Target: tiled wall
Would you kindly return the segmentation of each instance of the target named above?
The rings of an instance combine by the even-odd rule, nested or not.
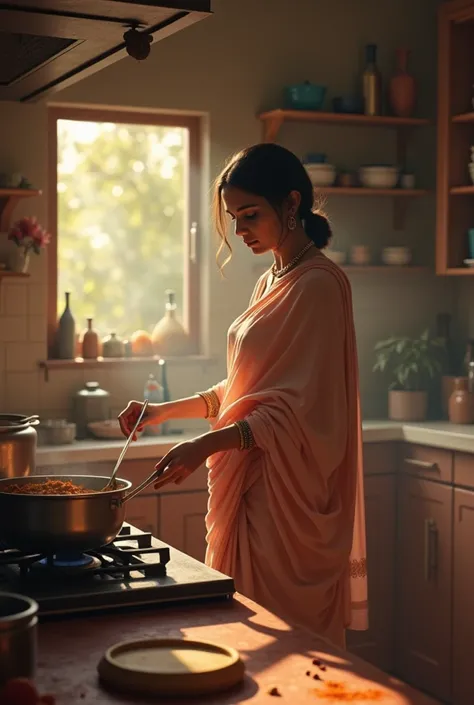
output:
[[[215,16],[154,46],[150,58],[143,63],[126,59],[54,96],[59,101],[201,111],[210,117],[209,170],[204,176],[207,214],[208,183],[230,153],[260,139],[260,126],[254,115],[261,109],[279,105],[282,85],[307,79],[330,84],[332,95],[351,91],[360,69],[361,47],[372,40],[380,45],[380,65],[385,77],[393,71],[394,50],[400,43],[413,48],[411,65],[419,83],[419,115],[434,116],[436,89],[436,4],[430,0],[384,0],[383,7],[371,0],[348,3],[344,0],[258,0],[221,0],[215,3]],[[111,392],[114,413],[132,397],[141,396],[148,369],[126,369],[116,372],[53,371],[47,383],[35,363],[45,356],[47,266],[43,255],[33,259],[30,279],[2,284],[0,303],[0,408],[14,412],[40,411],[43,416],[64,416],[71,407],[71,397],[86,380],[95,379]],[[354,303],[358,337],[364,412],[367,418],[384,415],[386,392],[381,381],[372,374],[373,343],[390,333],[416,332],[433,323],[437,311],[455,308],[453,284],[428,274],[389,274],[353,274]],[[225,338],[228,325],[244,309],[256,278],[252,256],[238,247],[224,282],[214,266],[214,239],[206,216],[203,221],[205,273],[204,284],[208,335],[205,341],[213,362],[181,364],[170,369],[170,385],[174,396],[189,394],[222,378],[225,373]],[[434,257],[434,197],[408,203],[406,226],[402,232],[394,232],[390,199],[333,199],[327,205],[334,226],[337,246],[365,243],[377,250],[388,244],[409,244],[418,260],[432,264]],[[0,171],[23,171],[36,187],[43,189],[44,197],[23,202],[14,215],[34,214],[46,223],[47,159],[46,105],[2,104],[0,112]],[[300,155],[310,151],[325,151],[335,163],[351,167],[367,161],[389,161],[395,154],[395,139],[391,131],[308,126],[285,126],[279,139]],[[421,185],[434,187],[435,143],[434,127],[413,133],[408,164],[416,170]],[[322,302],[308,302],[317,316]],[[6,245],[0,234],[0,256]]]

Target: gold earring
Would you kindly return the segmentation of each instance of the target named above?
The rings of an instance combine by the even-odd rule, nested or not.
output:
[[[287,223],[288,229],[288,230],[293,231],[296,227],[296,220],[294,216],[289,214]]]

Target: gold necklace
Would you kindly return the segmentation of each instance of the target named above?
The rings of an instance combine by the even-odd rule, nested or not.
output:
[[[271,266],[271,271],[274,277],[279,278],[285,274],[293,268],[314,244],[311,240],[304,247],[289,263],[280,269],[277,269],[275,263]]]

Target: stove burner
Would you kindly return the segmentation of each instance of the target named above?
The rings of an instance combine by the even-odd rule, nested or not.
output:
[[[0,548],[0,569],[4,567],[11,570],[22,580],[39,579],[43,582],[52,580],[56,581],[63,579],[68,580],[72,577],[87,577],[94,580],[139,581],[145,579],[166,576],[166,565],[169,560],[169,547],[153,547],[151,533],[132,531],[130,526],[125,525],[113,542],[99,549],[85,552],[64,551],[49,555],[41,554],[33,554],[29,555],[13,549]]]
[[[56,576],[75,577],[84,574],[88,575],[90,571],[100,568],[101,564],[100,560],[92,555],[80,553],[62,553],[64,552],[42,558],[31,565],[31,569],[35,571],[40,570],[50,572]]]
[[[93,556],[79,553],[59,553],[50,557],[40,560],[40,563],[49,567],[62,568],[85,568],[94,562]]]

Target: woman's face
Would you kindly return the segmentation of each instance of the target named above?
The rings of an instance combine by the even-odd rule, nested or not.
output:
[[[235,227],[235,234],[251,249],[254,254],[260,254],[277,249],[284,238],[286,229],[282,224],[287,222],[289,209],[284,207],[280,219],[278,214],[272,206],[263,198],[246,192],[231,186],[226,186],[222,191],[222,198],[226,211],[234,221]]]

